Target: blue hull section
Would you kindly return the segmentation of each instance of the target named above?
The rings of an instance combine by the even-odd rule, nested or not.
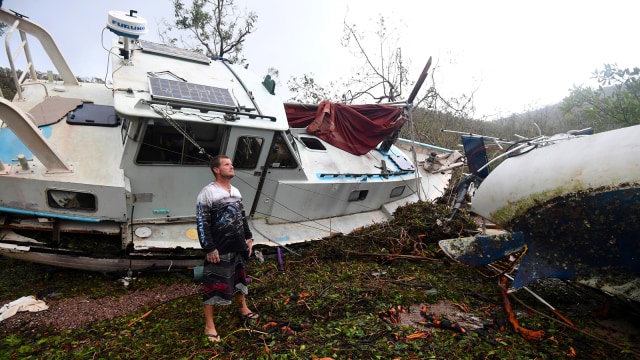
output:
[[[515,288],[523,287],[535,280],[550,277],[566,279],[582,279],[596,277],[601,278],[604,283],[614,283],[636,278],[640,275],[640,188],[636,185],[613,189],[599,189],[557,198],[549,202],[530,209],[526,215],[518,218],[510,227],[513,231],[523,232],[528,251],[521,263],[513,284]]]

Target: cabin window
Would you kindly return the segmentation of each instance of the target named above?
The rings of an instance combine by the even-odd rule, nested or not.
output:
[[[280,132],[275,134],[273,145],[270,151],[268,163],[270,168],[296,168],[297,164],[287,144],[285,139]]]
[[[358,201],[365,200],[368,194],[368,190],[358,190],[350,193],[348,201]]]
[[[392,198],[400,196],[404,193],[405,188],[404,184],[403,186],[400,186],[393,188],[390,194],[390,198]]]
[[[65,190],[49,189],[51,190],[47,190],[47,199],[49,207],[56,209],[67,209],[85,211],[96,211],[96,199],[94,194]]]
[[[148,119],[147,124],[137,156],[136,161],[139,164],[162,165],[208,165],[208,155],[214,156],[218,155],[223,144],[225,131],[222,126],[208,123],[186,122],[175,122],[197,145],[203,148],[206,154],[200,153],[198,147],[173,126],[165,121],[157,119]]]
[[[309,137],[300,137],[300,139],[307,148],[314,150],[327,150],[324,146],[318,139]]]
[[[264,139],[260,137],[248,136],[240,136],[238,140],[233,161],[234,168],[243,169],[253,169],[257,167],[261,150],[264,143]]]

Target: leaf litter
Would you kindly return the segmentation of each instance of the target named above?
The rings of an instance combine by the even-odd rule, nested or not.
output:
[[[437,245],[437,240],[472,235],[478,226],[464,211],[443,227],[442,220],[449,214],[444,204],[418,203],[399,208],[390,222],[372,224],[353,232],[295,246],[295,254],[282,249],[280,258],[273,248],[262,248],[263,262],[253,259],[248,264],[250,280],[249,306],[260,314],[260,319],[252,324],[243,323],[233,307],[217,309],[215,320],[223,342],[215,346],[204,339],[199,284],[195,284],[189,272],[139,273],[125,288],[118,276],[60,269],[0,257],[0,298],[4,303],[29,294],[37,294],[50,305],[50,309],[40,313],[20,313],[0,323],[0,358],[37,357],[47,353],[49,358],[88,357],[96,358],[275,359],[355,359],[384,358],[419,359],[477,358],[494,359],[602,358],[631,359],[640,358],[637,318],[627,305],[611,298],[613,305],[607,318],[594,318],[588,313],[601,307],[608,297],[584,288],[558,281],[545,281],[530,287],[578,324],[576,328],[569,328],[526,292],[512,293],[514,313],[524,327],[545,331],[542,340],[525,340],[507,323],[496,279],[487,277],[474,269],[455,263],[442,254]]]

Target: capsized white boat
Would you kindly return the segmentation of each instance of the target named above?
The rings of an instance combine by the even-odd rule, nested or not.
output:
[[[146,21],[134,12],[110,11],[107,17],[107,28],[117,35],[110,50],[113,81],[102,84],[78,82],[49,33],[33,21],[1,8],[0,21],[9,25],[7,44],[19,33],[23,44],[7,52],[18,91],[13,101],[0,100],[0,255],[63,267],[100,271],[183,268],[202,264],[202,256],[195,228],[195,199],[200,189],[214,178],[207,165],[209,156],[224,154],[231,156],[237,174],[232,183],[240,189],[257,245],[279,246],[316,239],[390,218],[397,207],[412,201],[429,201],[441,196],[449,182],[451,169],[461,164],[459,152],[393,138],[394,134],[410,115],[411,101],[398,104],[349,106],[327,103],[317,105],[285,104],[275,93],[275,83],[268,77],[260,78],[225,60],[145,41]],[[29,50],[35,39],[43,46],[61,78],[38,80]],[[28,66],[21,76],[14,65],[15,53],[25,57]],[[65,233],[90,234],[70,241]],[[419,82],[425,81],[428,64]],[[417,85],[410,98],[416,97]]]
[[[550,137],[542,136],[511,143],[502,156],[503,161],[489,172],[484,151],[488,145],[499,140],[478,136],[462,136],[472,172],[469,178],[476,185],[471,197],[470,210],[511,232],[507,234],[491,235],[485,234],[469,238],[442,240],[439,244],[447,254],[469,265],[484,266],[510,253],[526,249],[513,282],[514,289],[521,288],[538,279],[549,278],[570,279],[624,299],[640,302],[640,125],[590,135],[585,131],[576,131]]]

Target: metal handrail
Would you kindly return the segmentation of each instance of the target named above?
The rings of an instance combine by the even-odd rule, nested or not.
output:
[[[20,20],[16,20],[8,31],[5,37],[5,45],[7,56],[10,66],[16,90],[18,96],[18,100],[24,100],[21,85],[25,81],[27,73],[29,73],[32,79],[36,81],[37,77],[29,49],[26,35],[24,31],[19,30],[20,36],[22,41],[12,56],[10,45],[11,38],[14,32],[19,26]],[[23,50],[27,60],[27,64],[25,69],[20,77],[17,76],[14,60],[16,60]]]
[[[22,15],[17,13],[13,13],[4,9],[0,9],[0,22],[4,23],[11,26],[5,37],[5,45],[16,88],[18,99],[22,100],[23,98],[21,86],[26,78],[27,71],[33,81],[37,81],[37,76],[29,48],[27,38],[27,34],[34,36],[42,45],[45,51],[56,68],[65,85],[80,85],[52,37],[48,32],[39,25],[29,20]],[[18,57],[23,50],[27,61],[27,66],[22,76],[18,78],[14,63],[14,59]],[[21,43],[16,51],[15,55],[11,55],[10,42],[12,35],[17,28],[20,31]]]

